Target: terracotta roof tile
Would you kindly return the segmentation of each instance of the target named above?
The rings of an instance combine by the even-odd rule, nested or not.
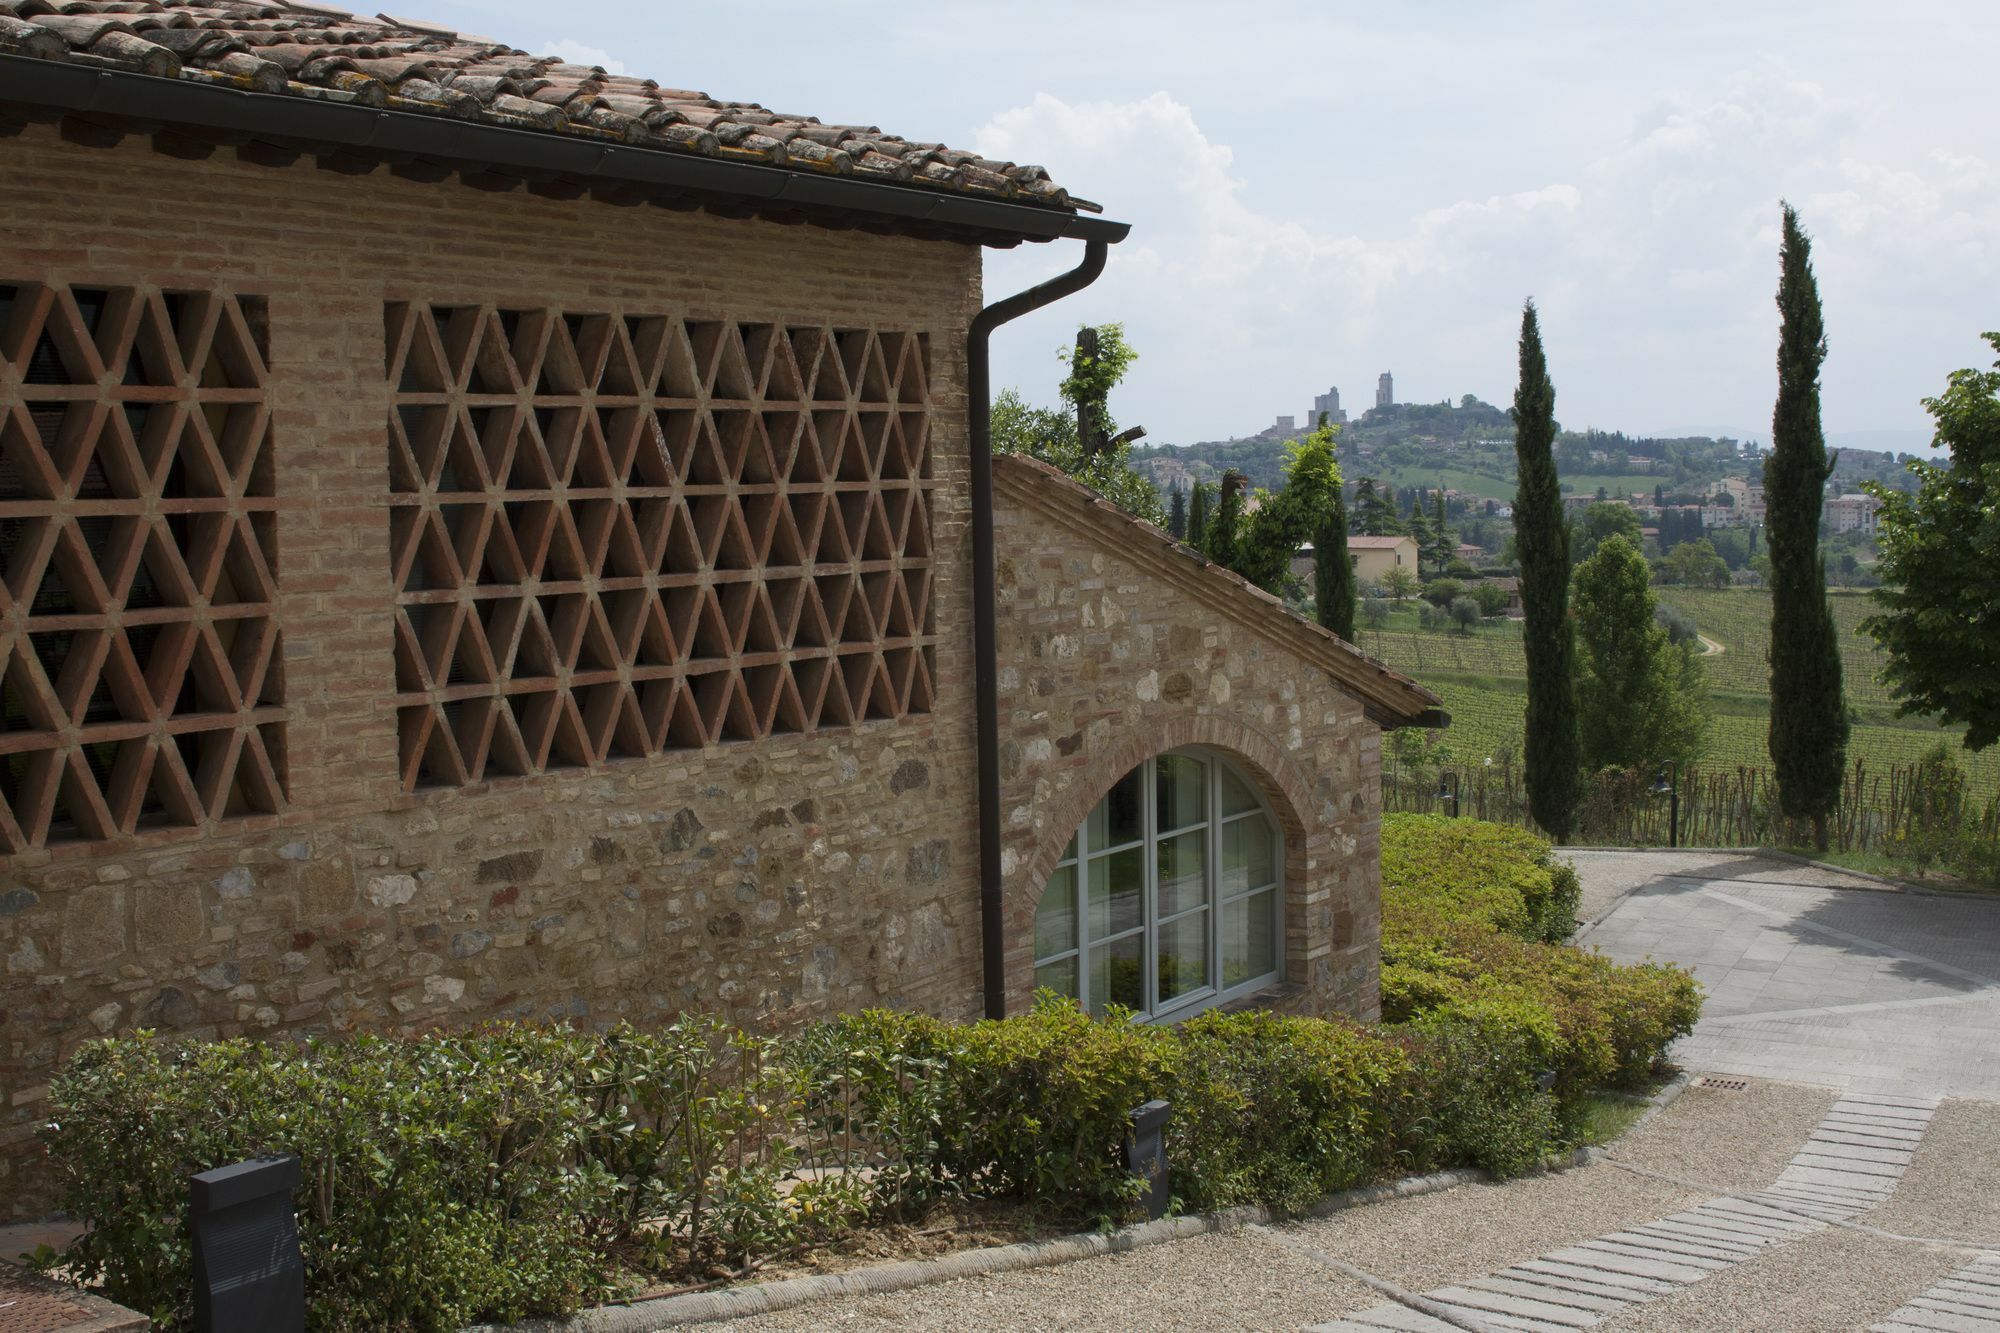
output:
[[[525,52],[420,19],[382,14],[370,18],[304,0],[0,0],[0,53],[112,67],[158,76],[305,97],[317,97],[566,134],[823,174],[847,175],[1059,210],[1099,212],[1098,205],[1071,196],[1039,167],[989,160],[972,153],[885,134],[877,127],[828,125],[811,116],[789,114]]]

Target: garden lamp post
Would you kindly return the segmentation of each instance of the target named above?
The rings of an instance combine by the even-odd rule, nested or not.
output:
[[[1450,804],[1448,813],[1449,817],[1457,817],[1459,809],[1459,776],[1454,772],[1441,771],[1438,789],[1436,795],[1441,804],[1448,800]]]
[[[1660,767],[1651,791],[1657,795],[1667,795],[1669,799],[1669,848],[1678,848],[1678,823],[1679,803],[1678,780],[1678,761],[1673,759]]]

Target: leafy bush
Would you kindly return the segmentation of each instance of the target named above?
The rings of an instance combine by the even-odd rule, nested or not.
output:
[[[399,1042],[366,1037],[280,1048],[239,1040],[169,1047],[138,1039],[96,1042],[81,1049],[58,1078],[51,1150],[64,1175],[63,1209],[93,1225],[62,1257],[77,1275],[173,1329],[191,1318],[192,1259],[186,1212],[189,1174],[266,1153],[293,1150],[303,1159],[298,1216],[314,1329],[457,1327],[480,1315],[503,1318],[568,1309],[606,1290],[606,1269],[583,1235],[583,1219],[604,1206],[611,1189],[600,1174],[564,1170],[576,1128],[590,1120],[576,1038],[561,1030],[511,1029],[484,1039]]]
[[[1672,1040],[1691,1030],[1699,1012],[1699,992],[1691,976],[1681,969],[1659,965],[1624,965],[1561,942],[1572,932],[1580,887],[1573,870],[1553,860],[1549,843],[1523,830],[1475,821],[1424,815],[1391,815],[1383,821],[1382,1005],[1386,1022],[1420,1022],[1449,1017],[1473,1025],[1485,1047],[1508,1046],[1554,1076],[1561,1116],[1574,1116],[1589,1088],[1602,1084],[1636,1085],[1658,1066]]]
[[[1573,869],[1553,859],[1551,844],[1524,829],[1436,815],[1392,815],[1384,818],[1381,836],[1384,919],[1423,917],[1444,920],[1477,920],[1521,938],[1557,942],[1573,934],[1581,887]]]
[[[1179,1028],[1179,1066],[1168,1133],[1168,1156],[1175,1192],[1187,1207],[1203,1210],[1261,1202],[1280,1209],[1298,1210],[1334,1191],[1384,1177],[1396,1164],[1397,1124],[1406,1118],[1414,1067],[1409,1051],[1375,1031],[1344,1022],[1250,1012],[1200,1015]]]

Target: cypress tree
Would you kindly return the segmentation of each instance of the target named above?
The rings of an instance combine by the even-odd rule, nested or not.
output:
[[[1249,478],[1234,468],[1224,471],[1216,511],[1205,533],[1203,549],[1211,560],[1228,568],[1234,568],[1237,556],[1238,531],[1244,502],[1242,492]]]
[[[1313,536],[1315,609],[1317,622],[1346,641],[1353,642],[1356,604],[1354,570],[1347,548],[1348,526],[1343,494],[1336,486],[1326,518]]]
[[[1579,753],[1574,700],[1574,634],[1568,607],[1570,551],[1553,448],[1555,433],[1554,388],[1548,372],[1533,300],[1524,306],[1519,346],[1519,381],[1512,410],[1516,431],[1518,481],[1514,520],[1524,614],[1523,634],[1528,683],[1525,725],[1524,775],[1532,818],[1560,843],[1571,836],[1578,783]]]
[[[1780,283],[1777,298],[1782,323],[1777,361],[1779,384],[1773,420],[1772,449],[1764,463],[1768,548],[1772,571],[1771,696],[1769,742],[1782,814],[1792,819],[1811,819],[1816,848],[1825,851],[1829,840],[1827,822],[1840,797],[1848,732],[1836,627],[1827,601],[1818,538],[1824,488],[1835,458],[1825,448],[1820,416],[1819,371],[1827,350],[1820,301],[1810,259],[1810,242],[1790,204],[1784,204]]]
[[[1453,558],[1456,544],[1448,527],[1447,503],[1443,486],[1434,493],[1434,502],[1432,520],[1432,535],[1438,551],[1437,560],[1441,569]]]
[[[1431,576],[1442,574],[1442,569],[1434,563],[1435,543],[1425,516],[1420,493],[1413,493],[1408,516],[1404,528],[1415,540],[1420,558],[1420,566],[1429,564]]]
[[[1197,482],[1193,489],[1184,541],[1197,549],[1203,549],[1206,540],[1210,507],[1210,494],[1212,489],[1207,483]]]
[[[1178,540],[1185,540],[1188,527],[1187,496],[1177,482],[1171,490],[1168,520],[1169,533]]]

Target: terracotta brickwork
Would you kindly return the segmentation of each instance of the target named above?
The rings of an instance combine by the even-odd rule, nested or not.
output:
[[[1378,1015],[1380,731],[1356,699],[1272,630],[1273,609],[1239,581],[1091,502],[1090,494],[1024,459],[996,459],[1003,810],[1010,1003],[1026,1004],[1032,995],[1034,910],[1051,871],[1089,810],[1120,777],[1148,756],[1181,746],[1211,746],[1256,780],[1285,833],[1284,985],[1259,1003],[1368,1018]]]
[[[270,429],[254,484],[210,505],[270,538],[269,580],[239,552],[241,606],[178,615],[202,626],[267,625],[276,660],[238,666],[271,710],[223,718],[224,734],[267,738],[230,755],[258,781],[205,786],[199,749],[159,760],[172,820],[77,800],[87,817],[0,858],[0,1193],[6,1200],[53,1063],[83,1038],[140,1026],[205,1035],[424,1026],[501,1015],[647,1020],[699,1005],[769,1025],[876,1003],[971,1015],[979,992],[962,345],[980,288],[974,247],[401,180],[241,162],[232,152],[181,162],[138,141],[86,149],[32,126],[0,147],[0,283],[139,293],[224,292],[254,303]],[[473,311],[497,340],[500,311],[570,311],[569,351],[616,314],[629,351],[704,337],[706,383],[583,385],[572,357],[520,388],[574,399],[529,404],[537,460],[517,463],[533,484],[504,543],[482,519],[431,532],[436,567],[474,560],[473,591],[513,578],[509,602],[536,631],[540,693],[574,701],[557,722],[531,710],[418,751],[437,765],[416,784],[400,722],[467,695],[494,697],[500,664],[530,633],[464,635],[456,668],[441,635],[413,635],[394,535],[444,515],[432,434],[391,455],[393,335],[418,311]],[[565,407],[611,422],[634,386],[710,471],[693,480],[631,471],[632,452],[586,435],[601,476],[544,475]],[[90,689],[51,678],[31,744],[75,753]],[[646,685],[721,665],[729,685],[661,698]],[[640,561],[663,539],[685,558],[659,579],[593,559]],[[521,563],[528,546],[571,540],[563,569]],[[793,330],[772,399],[770,329]],[[848,340],[851,364],[817,357],[820,330]],[[468,409],[444,379],[420,384],[445,412]],[[782,463],[743,460],[783,427]],[[479,781],[455,782],[473,751],[490,760]],[[230,553],[210,535],[194,577]],[[572,525],[548,535],[556,489]],[[103,673],[119,691],[134,672],[114,661]],[[521,444],[492,431],[487,459]],[[149,520],[167,504],[125,504]],[[82,610],[105,620],[102,590]]]

